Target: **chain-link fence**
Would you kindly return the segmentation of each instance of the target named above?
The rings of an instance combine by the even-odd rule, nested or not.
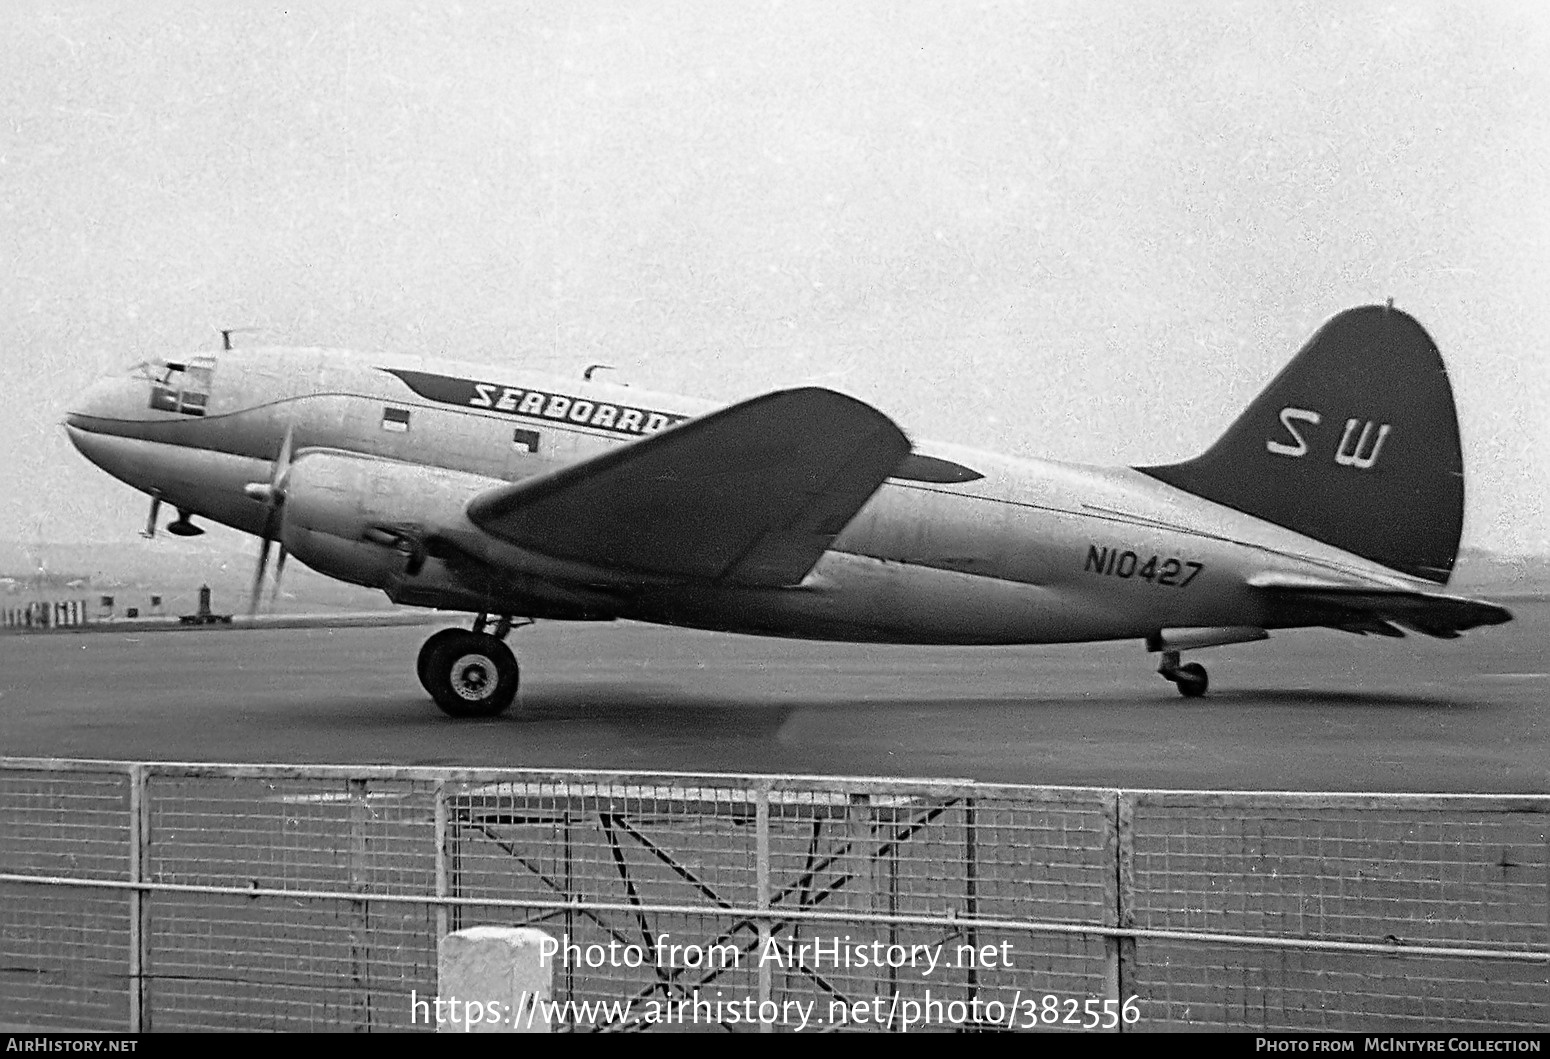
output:
[[[595,1005],[563,1016],[575,1030],[641,1029],[674,1019],[747,1029],[753,1012],[778,1028],[1200,1028],[1365,1030],[1550,1029],[1550,797],[1273,794],[1141,791],[810,777],[112,763],[1,759],[0,764],[0,1027],[16,1029],[405,1029],[427,1026],[426,998],[436,997],[437,940],[452,929],[488,923],[539,927],[556,939],[554,998]]]

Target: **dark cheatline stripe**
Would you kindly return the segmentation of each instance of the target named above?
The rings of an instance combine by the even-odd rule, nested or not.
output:
[[[912,453],[905,456],[890,474],[890,478],[904,480],[943,484],[964,483],[984,478],[983,474],[965,466],[943,459]]]

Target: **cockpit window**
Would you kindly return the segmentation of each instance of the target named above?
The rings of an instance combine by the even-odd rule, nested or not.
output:
[[[210,393],[213,387],[214,358],[196,357],[185,361],[152,361],[139,364],[133,372],[146,378],[151,383],[149,405],[152,409],[194,416],[203,416],[206,412]]]

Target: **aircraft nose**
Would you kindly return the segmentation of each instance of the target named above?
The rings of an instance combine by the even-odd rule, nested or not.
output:
[[[103,420],[123,420],[133,418],[133,413],[143,401],[143,384],[137,386],[134,380],[110,377],[99,380],[80,392],[72,402],[63,423],[69,428],[90,431]]]

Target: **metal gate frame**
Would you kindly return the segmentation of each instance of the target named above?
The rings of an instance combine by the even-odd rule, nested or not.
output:
[[[0,759],[0,888],[8,972],[0,973],[0,1023],[32,1026],[27,982],[51,981],[56,1010],[35,1013],[59,1028],[403,1028],[392,998],[412,988],[433,991],[435,941],[468,920],[556,927],[564,936],[630,938],[649,948],[659,933],[736,943],[744,953],[818,931],[893,944],[978,946],[1011,940],[1032,966],[964,966],[931,981],[895,968],[668,968],[633,976],[616,968],[564,968],[555,996],[642,1002],[731,987],[760,1002],[800,999],[854,1003],[939,989],[941,996],[1033,1012],[1001,1027],[1069,1028],[1045,1001],[1141,1001],[1142,1021],[1113,1030],[1206,1026],[1271,1029],[1550,1028],[1550,796],[1274,794],[1007,786],[954,781],[345,766],[228,765]],[[84,923],[72,957],[49,954],[72,916]],[[103,969],[102,951],[123,952],[122,973]],[[601,1028],[639,1026],[639,1014]]]

